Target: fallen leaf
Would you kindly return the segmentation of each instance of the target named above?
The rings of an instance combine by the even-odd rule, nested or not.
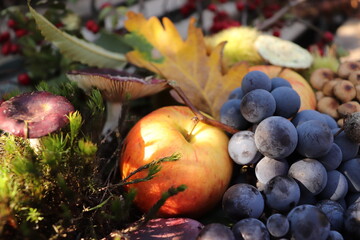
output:
[[[247,73],[249,67],[247,63],[239,63],[233,66],[224,73],[222,67],[222,54],[225,42],[218,45],[209,55],[207,54],[204,36],[201,29],[195,27],[195,19],[190,20],[187,39],[183,40],[175,25],[166,17],[161,21],[156,17],[152,17],[147,20],[142,14],[132,12],[128,12],[125,26],[132,36],[137,36],[138,39],[146,40],[148,44],[145,52],[140,46],[132,45],[135,50],[126,54],[128,61],[133,64],[161,75],[169,81],[174,81],[184,92],[197,109],[209,114],[219,120],[220,109],[222,105],[227,99],[229,94],[234,88],[239,87],[243,76]],[[148,46],[153,46],[149,50]]]
[[[60,30],[56,27],[44,17],[37,12],[29,5],[28,5],[30,12],[35,20],[38,27],[45,38],[47,40],[53,43],[59,49],[62,54],[72,60],[81,62],[90,66],[111,68],[112,67],[123,67],[127,63],[124,55],[116,52],[109,51],[95,44],[85,41]]]

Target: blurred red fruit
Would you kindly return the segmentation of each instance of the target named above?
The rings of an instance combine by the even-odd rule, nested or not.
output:
[[[332,42],[334,40],[334,36],[331,32],[327,31],[325,33],[324,31],[323,37],[324,41],[328,42]]]
[[[14,19],[9,19],[7,23],[8,27],[13,29],[16,28],[17,23],[16,22]]]
[[[273,30],[272,35],[276,37],[280,37],[281,33],[282,32],[278,29],[274,29],[276,30]]]
[[[11,43],[12,42],[8,41],[4,43],[1,48],[1,53],[5,56],[11,53]]]
[[[20,51],[20,46],[16,44],[12,43],[10,47],[10,52],[13,54],[19,53]]]
[[[245,8],[245,3],[241,1],[237,2],[236,3],[236,7],[238,11],[243,11]]]
[[[85,25],[88,30],[94,33],[97,33],[100,29],[99,25],[93,20],[89,20],[85,23],[87,24]]]
[[[216,4],[212,4],[214,3],[210,4],[207,6],[207,9],[212,12],[216,12],[217,11],[217,7]]]
[[[18,29],[15,31],[15,35],[19,38],[23,37],[24,35],[28,34],[28,31],[25,29]]]
[[[107,2],[103,3],[100,7],[100,9],[104,9],[105,8],[110,7],[113,5],[109,2]]]
[[[19,84],[24,85],[29,85],[31,82],[31,80],[28,74],[26,73],[21,73],[23,74],[19,74],[17,78]]]
[[[10,38],[10,33],[8,32],[4,32],[0,34],[0,43],[3,43],[9,40]]]

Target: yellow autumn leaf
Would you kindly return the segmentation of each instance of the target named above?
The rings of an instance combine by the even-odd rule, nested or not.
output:
[[[152,52],[153,56],[150,58],[139,49],[129,52],[126,56],[129,62],[140,67],[145,68],[164,77],[170,81],[175,81],[177,85],[181,88],[196,108],[218,119],[221,106],[227,99],[229,94],[234,88],[239,87],[243,76],[247,73],[249,67],[247,63],[238,63],[225,72],[223,72],[222,65],[222,54],[225,42],[220,44],[208,55],[203,34],[201,29],[195,27],[195,20],[191,19],[189,24],[187,37],[184,41],[175,26],[168,18],[163,18],[161,22],[157,17],[152,17],[147,19],[141,14],[132,12],[128,12],[125,27],[131,34],[135,34],[146,41],[153,47]],[[162,59],[157,61],[151,59]]]

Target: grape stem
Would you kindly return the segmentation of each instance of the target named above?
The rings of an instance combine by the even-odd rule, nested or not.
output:
[[[234,134],[240,130],[238,130],[228,125],[221,123],[222,122],[207,117],[198,110],[191,102],[187,97],[180,87],[173,83],[169,82],[169,86],[176,92],[181,99],[191,110],[195,115],[195,118],[204,123],[210,125],[214,126],[223,130],[231,134]]]

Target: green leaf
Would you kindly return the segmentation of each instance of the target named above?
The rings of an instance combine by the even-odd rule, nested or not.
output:
[[[126,63],[126,59],[123,54],[115,53],[107,50],[94,44],[85,41],[76,37],[63,32],[57,28],[45,18],[34,10],[29,4],[28,6],[30,11],[36,22],[38,27],[43,35],[44,35],[45,39],[51,42],[56,46],[57,46],[62,54],[72,60],[77,61],[90,66],[99,67],[105,67],[109,68],[116,67],[123,67]]]
[[[133,50],[123,38],[117,34],[110,33],[105,31],[100,31],[100,35],[99,38],[94,41],[95,44],[109,51],[111,51],[117,53],[126,53],[132,50]]]
[[[157,50],[149,43],[145,37],[135,32],[132,32],[125,35],[124,40],[127,44],[131,46],[136,50],[140,52],[146,60],[151,62],[160,63],[164,62],[164,57],[160,55],[160,53],[155,51]]]

